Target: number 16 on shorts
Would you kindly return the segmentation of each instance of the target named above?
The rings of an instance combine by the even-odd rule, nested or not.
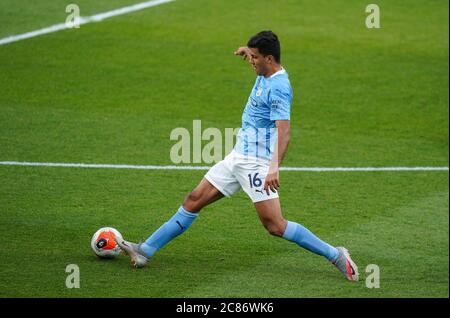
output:
[[[262,184],[262,180],[259,178],[258,177],[259,173],[255,173],[252,178],[252,176],[251,172],[248,176],[250,187],[251,188],[255,187],[256,188],[260,187]]]
[[[265,173],[260,174],[260,172],[255,172],[251,173],[247,173],[247,180],[249,187],[243,185],[244,190],[250,197],[254,203],[262,201],[271,199],[278,198],[278,192],[274,192],[270,191],[267,193],[263,188],[265,177]]]

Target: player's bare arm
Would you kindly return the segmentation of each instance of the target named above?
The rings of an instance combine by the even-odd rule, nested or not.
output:
[[[272,158],[270,167],[269,171],[265,179],[264,189],[268,195],[269,193],[269,188],[272,192],[276,192],[280,186],[279,173],[279,169],[286,153],[290,140],[290,120],[277,120],[275,122],[278,132],[278,141],[275,147],[274,154]]]
[[[243,47],[239,47],[234,53],[235,55],[242,56],[244,60],[248,60],[250,63],[251,59],[251,51],[248,47],[244,46]]]

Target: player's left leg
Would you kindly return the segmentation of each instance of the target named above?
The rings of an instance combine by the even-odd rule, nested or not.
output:
[[[138,244],[124,240],[117,242],[123,251],[130,256],[132,263],[135,267],[141,267],[145,266],[149,259],[159,250],[175,238],[183,233],[188,229],[198,216],[198,214],[202,208],[218,200],[225,196],[217,189],[204,177],[199,184],[185,199],[183,203],[178,210],[168,221],[163,224],[146,240]]]
[[[186,196],[185,200],[176,213],[144,242],[141,244],[140,248],[147,257],[152,257],[155,253],[172,240],[186,231],[196,219],[201,209],[214,202],[224,197],[224,195],[217,189],[205,178],[203,178],[196,188]]]
[[[206,206],[226,196],[230,196],[240,190],[240,185],[230,168],[232,160],[232,156],[228,155],[225,159],[213,166],[198,185],[185,199],[183,203],[175,214],[166,222],[159,227],[146,241],[139,244],[122,240],[119,244],[122,249],[129,255],[135,267],[141,267],[145,266],[149,258],[151,257],[159,250],[171,241],[186,231],[196,219],[201,209]]]
[[[358,280],[358,271],[356,265],[351,259],[346,249],[340,247],[336,248],[325,242],[320,239],[310,231],[300,224],[291,221],[285,220],[282,215],[280,203],[278,197],[273,199],[256,202],[254,204],[261,222],[271,235],[277,236],[296,243],[300,246],[314,253],[325,257],[331,262],[345,275],[348,280],[354,281]]]

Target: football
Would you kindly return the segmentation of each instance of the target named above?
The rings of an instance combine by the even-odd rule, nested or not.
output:
[[[95,254],[100,258],[114,258],[119,255],[121,250],[119,245],[117,243],[118,240],[122,239],[122,235],[115,228],[109,227],[103,227],[96,231],[92,238],[91,243],[91,247]]]

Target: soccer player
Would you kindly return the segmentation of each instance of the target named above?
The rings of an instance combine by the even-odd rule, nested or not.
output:
[[[198,185],[186,198],[175,214],[145,241],[138,244],[123,240],[119,242],[120,247],[129,255],[135,267],[143,267],[154,254],[169,242],[187,230],[196,219],[201,209],[225,196],[229,197],[242,188],[252,200],[262,223],[270,234],[296,243],[301,247],[324,257],[338,268],[349,281],[357,281],[359,276],[357,267],[345,247],[335,247],[323,241],[299,223],[284,219],[281,209],[277,190],[280,186],[279,175],[279,167],[286,153],[290,139],[290,107],[292,100],[292,92],[287,72],[280,64],[280,44],[277,36],[272,31],[263,31],[250,38],[246,46],[238,48],[234,54],[249,60],[257,75],[256,81],[250,94],[242,116],[242,127],[237,134],[237,142],[232,152],[209,170]]]

